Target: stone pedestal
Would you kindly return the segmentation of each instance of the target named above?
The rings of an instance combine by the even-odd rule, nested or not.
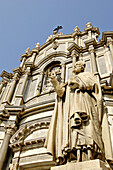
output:
[[[65,165],[58,166],[50,168],[52,169],[50,170],[108,170],[110,169],[106,167],[104,162],[98,159],[94,160],[86,161],[83,162],[73,163],[68,163]]]

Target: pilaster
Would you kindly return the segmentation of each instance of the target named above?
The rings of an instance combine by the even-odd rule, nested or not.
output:
[[[41,91],[42,84],[44,73],[44,71],[41,71],[40,74],[39,81],[37,89],[37,95],[40,95]]]
[[[65,63],[62,63],[61,65],[62,67],[62,71],[61,73],[62,83],[66,82],[65,81],[65,70],[66,66]]]
[[[93,45],[90,45],[88,51],[89,49],[90,56],[91,54],[91,59],[92,71],[93,73],[97,73],[97,67],[95,55],[95,51]]]
[[[26,59],[25,55],[22,59],[22,61],[20,65],[21,68],[23,68],[24,64],[26,60]]]
[[[3,78],[0,83],[0,94],[1,92],[3,87],[6,82]]]
[[[2,170],[2,169],[4,166],[5,161],[7,157],[8,148],[11,136],[13,135],[16,130],[17,129],[15,124],[13,122],[13,124],[10,122],[8,122],[5,127],[5,131],[6,131],[4,139],[2,143],[2,145],[0,149],[0,170]]]
[[[85,44],[88,49],[89,52],[91,57],[91,61],[92,71],[94,74],[98,72],[97,67],[96,59],[95,48],[94,48],[97,44],[96,40],[93,38],[92,39],[85,41]]]
[[[107,37],[107,45],[109,46],[112,57],[112,61],[113,59],[113,39],[111,37]]]
[[[18,74],[16,73],[12,81],[10,87],[11,85],[11,87],[8,93],[6,100],[7,103],[9,104],[12,97],[12,95],[14,91],[16,83],[18,79],[18,75],[17,77]]]
[[[21,105],[23,99],[23,95],[27,81],[28,77],[30,74],[30,67],[27,67],[26,72],[24,76],[24,77],[21,88],[20,87],[19,94],[18,93],[15,97],[17,101],[16,103],[17,105]]]

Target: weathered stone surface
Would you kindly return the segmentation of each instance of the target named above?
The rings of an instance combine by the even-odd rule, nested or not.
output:
[[[75,62],[80,61],[84,61],[86,65],[85,70],[95,75],[100,82],[103,102],[102,111],[102,115],[106,115],[106,121],[108,118],[108,125],[110,129],[110,136],[103,139],[103,141],[107,139],[109,144],[111,137],[112,152],[113,154],[113,112],[113,78],[112,74],[113,66],[113,31],[102,32],[102,39],[98,39],[100,33],[98,28],[94,28],[91,23],[87,23],[85,30],[81,32],[79,28],[75,27],[73,33],[64,35],[60,32],[54,32],[54,34],[49,36],[46,42],[40,46],[38,42],[33,49],[28,48],[22,56],[21,54],[21,62],[18,68],[13,69],[13,74],[3,71],[1,75],[2,79],[0,83],[0,142],[6,146],[1,153],[5,153],[6,149],[9,145],[14,155],[11,161],[7,156],[7,153],[3,160],[4,161],[8,158],[10,163],[10,169],[13,170],[21,169],[30,170],[49,170],[55,163],[52,156],[44,149],[44,145],[51,119],[53,115],[53,111],[56,106],[55,104],[56,98],[60,101],[62,110],[65,110],[64,103],[67,91],[65,87],[69,86],[69,81],[73,79],[74,77],[73,71]],[[68,145],[66,147],[68,154],[62,151],[66,158],[75,159],[78,154],[78,162],[81,158],[80,155],[83,151],[83,156],[82,160],[89,159],[94,148],[99,152],[98,143],[97,141],[95,145],[92,141],[92,145],[84,145],[78,146],[74,152],[75,156],[69,151]],[[56,115],[59,126],[57,130],[59,131],[56,142],[60,139],[71,139],[71,143],[75,146],[76,138],[76,131],[78,135],[79,133],[77,141],[84,143],[91,144],[91,139],[80,137],[79,132],[82,132],[83,128],[78,132],[74,128],[71,138],[69,138],[70,132],[65,134],[63,138],[61,137],[60,128],[62,125],[61,114]],[[57,96],[51,81],[50,74],[54,70],[59,83],[64,89],[64,96],[62,97],[63,92],[61,87],[59,96],[61,96],[62,100]],[[5,125],[9,122],[18,128],[12,137],[10,136],[4,144],[6,137]],[[95,106],[90,109],[91,113],[90,116],[96,112],[97,104],[98,103],[94,102]],[[74,94],[70,102],[73,109],[76,104]],[[75,114],[75,118],[81,125],[81,115]],[[68,124],[70,130],[73,122],[69,120],[63,124]],[[93,123],[93,118],[91,118],[86,122]],[[88,103],[91,102],[93,97],[90,96]],[[95,94],[95,88],[90,91]],[[69,94],[72,94],[74,90],[70,90]],[[62,141],[60,141],[61,149],[62,147]],[[69,164],[72,170],[73,165]],[[84,106],[81,102],[79,106]],[[107,145],[108,150],[111,145]],[[61,109],[58,108],[58,114]],[[6,164],[2,162],[5,168]],[[69,113],[73,112],[72,108]],[[88,94],[85,90],[84,94]],[[80,101],[80,96],[77,100]],[[55,131],[55,126],[52,127]],[[63,128],[67,131],[68,128]],[[100,132],[97,129],[97,134]],[[102,167],[97,166],[97,169]],[[88,161],[87,164],[91,165]],[[66,167],[65,165],[60,168]],[[66,118],[63,113],[64,118]],[[98,122],[98,117],[96,122]],[[0,157],[4,156],[4,154]],[[95,156],[96,158],[96,151]]]
[[[87,161],[75,163],[68,163],[65,165],[53,167],[52,166],[51,170],[108,170],[110,169],[106,167],[104,162],[103,162],[100,160],[89,160],[91,161]]]

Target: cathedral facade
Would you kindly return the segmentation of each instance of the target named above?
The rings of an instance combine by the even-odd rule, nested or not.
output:
[[[94,28],[91,23],[87,23],[85,28],[83,32],[76,26],[73,33],[64,35],[60,32],[54,32],[41,47],[39,43],[35,44],[35,48],[25,50],[25,54],[21,55],[21,65],[17,68],[13,69],[13,73],[9,73],[4,70],[1,74],[2,79],[0,83],[0,170],[8,170],[10,167],[10,170],[48,170],[52,167],[56,166],[56,164],[53,160],[53,156],[49,154],[44,146],[45,141],[50,123],[54,108],[55,104],[56,94],[55,92],[49,76],[50,72],[54,71],[60,84],[65,84],[73,75],[72,70],[75,62],[81,60],[85,62],[86,66],[84,71],[92,72],[96,76],[99,81],[101,86],[103,105],[103,112],[107,114],[107,117],[109,125],[111,144],[113,153],[113,31],[106,31],[102,33],[102,37],[100,40],[99,37],[100,33],[98,28]]]

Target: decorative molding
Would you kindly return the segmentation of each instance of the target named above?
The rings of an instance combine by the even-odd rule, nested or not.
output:
[[[5,109],[0,110],[0,120],[8,119],[10,115],[9,116],[9,112],[4,108]]]
[[[86,28],[84,29],[86,33],[91,30],[92,32],[96,32],[97,34],[97,38],[100,34],[100,32],[98,26],[97,28],[93,27],[91,23],[90,22],[86,24]]]
[[[76,53],[80,54],[78,53],[82,52],[83,48],[78,46],[76,43],[74,43],[68,47],[67,50],[71,53],[74,49],[76,52]]]
[[[67,53],[63,51],[56,51],[48,55],[38,62],[37,65],[32,69],[36,69],[39,68],[48,61],[50,64],[52,61],[61,61],[59,62],[63,61],[60,59],[60,60],[56,58],[60,56],[67,58]],[[51,61],[49,61],[49,60],[50,60]],[[47,64],[46,63],[46,65],[47,65]]]
[[[20,78],[20,76],[24,73],[21,67],[19,67],[14,69],[13,70],[14,74],[18,74],[17,77]]]
[[[22,61],[24,57],[26,58],[30,57],[33,53],[32,49],[31,52],[29,49],[31,48],[27,48],[25,51],[25,54],[22,54],[21,57],[20,61]]]
[[[75,32],[81,33],[80,32],[80,30],[78,26],[77,26],[73,29],[74,31]]]
[[[96,40],[93,38],[84,42],[87,48],[88,48],[92,45],[95,47],[97,44]]]
[[[58,42],[56,41],[54,41],[52,45],[52,46],[55,51],[58,47]]]
[[[10,142],[11,143],[10,146],[12,148],[19,147],[21,144],[22,146],[27,145],[36,144],[42,142],[43,144],[45,140],[44,138],[38,139],[39,138],[32,140],[24,141],[24,139],[35,131],[37,130],[44,129],[48,129],[50,122],[37,122],[37,123],[35,122],[34,124],[26,125],[23,126],[11,137]]]
[[[12,79],[14,75],[11,73],[9,73],[4,70],[3,71],[0,76],[1,77],[6,80],[8,79]]]
[[[5,132],[9,134],[13,135],[17,128],[15,123],[9,122],[6,123],[4,129],[5,127]]]
[[[107,42],[108,37],[112,39],[113,39],[113,31],[104,31],[106,32],[102,32],[102,39],[106,44]]]
[[[26,54],[28,54],[26,55],[30,57],[32,55],[32,51],[30,51],[30,48],[27,48],[25,51]]]

